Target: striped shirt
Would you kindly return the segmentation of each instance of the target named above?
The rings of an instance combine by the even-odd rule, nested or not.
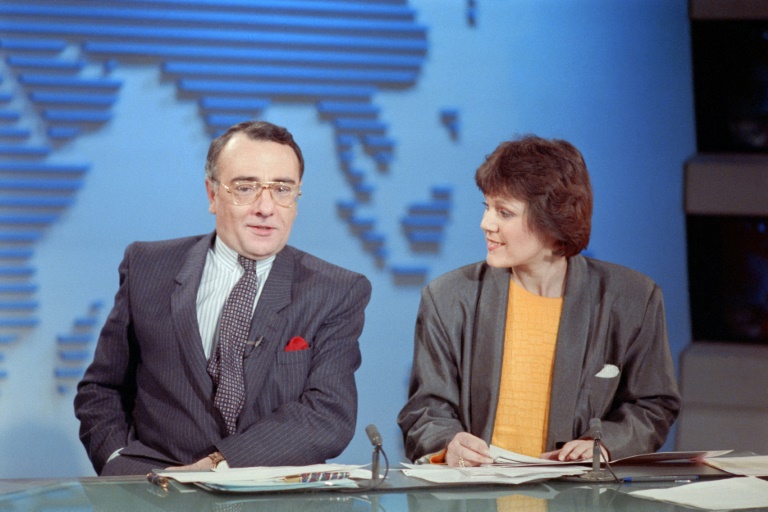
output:
[[[216,237],[215,242],[208,252],[197,296],[196,305],[198,323],[203,346],[206,357],[209,359],[218,340],[218,329],[221,313],[225,302],[237,282],[244,273],[244,270],[237,260],[238,256],[237,252],[228,247],[220,238]],[[257,262],[258,289],[253,307],[254,310],[275,259],[275,255]]]

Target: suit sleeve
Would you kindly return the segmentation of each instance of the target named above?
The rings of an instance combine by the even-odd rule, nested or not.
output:
[[[354,436],[357,412],[357,392],[354,375],[361,362],[358,340],[364,326],[364,311],[371,294],[371,285],[365,277],[357,276],[350,286],[340,286],[327,298],[336,302],[313,335],[311,367],[302,392],[298,400],[286,402],[242,432],[227,437],[215,444],[232,467],[241,467],[267,465],[303,465],[323,462],[340,454]]]
[[[74,403],[76,416],[80,421],[80,438],[97,473],[101,473],[110,455],[126,445],[131,425],[130,414],[135,397],[135,384],[134,380],[137,355],[135,355],[130,323],[129,278],[128,250],[119,268],[120,282],[114,305],[101,332],[96,348],[93,360],[79,384]]]
[[[622,370],[622,377],[613,399],[613,405],[603,419],[603,441],[614,459],[642,453],[653,453],[663,444],[680,408],[680,401],[671,354],[668,343],[663,300],[660,288],[655,286],[646,305],[642,322],[639,330],[627,349]]]
[[[428,286],[423,292],[418,314],[415,332],[413,364],[409,388],[409,398],[398,417],[398,423],[403,433],[406,457],[414,461],[443,450],[457,433],[470,430],[460,420],[461,400],[458,354],[456,347],[458,334],[449,331],[431,294],[431,290]],[[454,318],[452,324],[456,323]]]

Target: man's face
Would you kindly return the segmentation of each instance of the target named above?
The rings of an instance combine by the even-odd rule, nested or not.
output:
[[[299,160],[291,147],[270,141],[249,139],[244,133],[234,135],[221,151],[216,165],[218,186],[206,179],[206,185],[210,212],[216,216],[216,232],[224,243],[241,255],[254,260],[264,259],[276,254],[286,245],[297,211],[297,202],[290,207],[280,206],[274,201],[271,190],[265,189],[254,203],[249,205],[235,205],[232,201],[232,196],[222,185],[231,186],[236,181],[281,182],[300,186]]]

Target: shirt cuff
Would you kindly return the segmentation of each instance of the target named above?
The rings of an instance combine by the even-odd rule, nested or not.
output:
[[[414,462],[417,464],[446,464],[445,457],[447,453],[447,448],[437,452],[425,455],[421,457]]]

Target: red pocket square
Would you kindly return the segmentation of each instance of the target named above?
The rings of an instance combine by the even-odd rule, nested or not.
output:
[[[308,343],[300,336],[296,336],[291,339],[286,346],[284,350],[286,352],[296,351],[308,349],[309,347]]]

